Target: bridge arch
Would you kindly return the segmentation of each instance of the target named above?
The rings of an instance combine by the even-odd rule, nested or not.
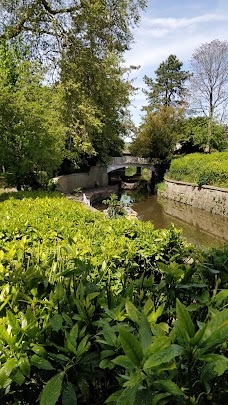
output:
[[[113,157],[112,159],[107,166],[107,173],[109,173],[115,170],[126,167],[134,166],[144,168],[148,168],[153,171],[155,171],[155,169],[149,159],[131,156],[124,156],[120,157]]]

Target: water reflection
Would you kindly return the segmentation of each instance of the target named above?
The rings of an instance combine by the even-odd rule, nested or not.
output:
[[[164,199],[160,199],[156,196],[152,196],[142,201],[133,203],[132,208],[139,213],[139,218],[143,221],[153,221],[155,228],[169,228],[171,222],[178,228],[181,228],[183,232],[183,236],[191,243],[195,244],[196,246],[215,247],[220,247],[227,243],[228,243],[228,218],[213,214],[187,205]]]

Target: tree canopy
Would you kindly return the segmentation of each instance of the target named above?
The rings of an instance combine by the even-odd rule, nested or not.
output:
[[[40,65],[26,60],[21,60],[16,49],[10,49],[4,40],[0,45],[0,118],[0,164],[8,174],[8,178],[12,184],[16,185],[19,190],[23,184],[36,186],[34,185],[38,183],[37,179],[41,171],[43,171],[51,176],[53,172],[60,164],[64,156],[65,135],[66,131],[62,121],[58,105],[60,101],[60,94],[57,89],[48,87],[41,84],[43,73]]]
[[[158,68],[155,72],[155,80],[145,75],[144,80],[149,89],[145,91],[148,97],[149,109],[153,109],[160,105],[169,106],[183,106],[185,102],[186,92],[186,82],[190,76],[189,72],[181,69],[183,64],[176,56],[171,54],[167,59],[160,64]]]
[[[222,121],[227,116],[228,94],[228,42],[226,41],[213,40],[212,42],[203,44],[193,53],[191,60],[191,68],[193,72],[193,76],[191,78],[191,93],[193,109],[199,114],[204,114],[208,120],[208,129],[207,150],[209,151],[211,147],[212,133],[212,124],[214,119]]]
[[[187,118],[183,121],[182,130],[182,134],[180,140],[182,146],[181,151],[182,153],[203,152],[207,146],[208,138],[208,121],[207,117],[200,116],[198,117],[193,117]],[[227,148],[227,134],[225,126],[214,121],[213,120],[211,127],[211,138],[210,145],[212,150],[222,151]]]
[[[132,144],[131,148],[131,152],[139,156],[158,159],[164,166],[164,170],[168,167],[181,133],[181,124],[183,117],[186,93],[186,88],[185,84],[190,75],[189,72],[181,70],[183,63],[177,59],[176,55],[170,55],[165,62],[164,60],[155,72],[155,79],[145,76],[144,81],[149,88],[146,92],[148,99],[148,106],[144,108],[146,111],[146,115],[143,119],[135,139]]]
[[[90,23],[95,33],[100,33],[100,38],[106,39],[113,48],[125,50],[129,47],[129,44],[132,39],[131,27],[137,23],[139,19],[139,9],[145,7],[145,0],[132,0],[128,1],[116,0],[10,0],[1,0],[0,5],[0,38],[8,40],[16,37],[20,35],[22,41],[26,42],[28,46],[35,48],[35,50],[42,48],[45,52],[52,50],[60,50],[76,37],[83,37],[88,27],[85,15],[93,13],[93,19]]]
[[[16,82],[23,79],[25,84],[10,87],[3,81],[0,88],[5,95],[9,107],[8,112],[4,109],[4,96],[0,108],[1,122],[7,122],[6,114],[10,123],[13,109],[18,114],[11,126],[2,126],[2,136],[13,141],[10,143],[16,145],[15,138],[21,145],[22,139],[34,134],[33,141],[42,144],[45,149],[45,140],[50,140],[51,128],[57,129],[56,134],[61,134],[61,145],[64,143],[66,157],[77,167],[97,162],[105,162],[110,155],[119,154],[123,146],[123,138],[131,124],[127,108],[129,104],[129,96],[134,89],[128,75],[128,69],[123,69],[123,55],[126,49],[129,49],[132,38],[131,28],[138,22],[140,9],[145,7],[145,0],[130,0],[126,2],[121,0],[11,0],[13,1],[0,0],[0,39],[12,50],[15,46],[21,49],[22,60],[15,63],[22,68]],[[58,144],[56,140],[56,147],[52,147],[52,162],[56,151],[56,161],[59,161]],[[17,120],[24,123],[16,133],[14,124]],[[52,127],[46,123],[56,111]],[[4,160],[4,166],[12,171],[14,166]],[[13,76],[16,70],[13,63],[8,60]],[[35,168],[37,163],[34,155],[30,160]],[[28,148],[37,149],[29,139]],[[21,155],[21,162],[25,158]],[[26,91],[29,95],[26,100]],[[4,68],[2,63],[2,75]],[[23,102],[19,102],[20,96]]]
[[[171,159],[176,146],[176,144],[180,137],[182,120],[182,109],[177,109],[171,106],[162,106],[157,110],[159,111],[149,112],[144,119],[141,126],[139,127],[139,131],[137,137],[131,147],[131,152],[138,156],[148,157],[152,159],[157,159],[166,163],[168,163]]]

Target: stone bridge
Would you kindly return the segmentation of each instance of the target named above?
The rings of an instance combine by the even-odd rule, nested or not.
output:
[[[144,168],[148,168],[153,171],[155,171],[155,169],[151,162],[148,158],[143,158],[131,156],[123,156],[121,157],[113,157],[108,166],[107,167],[107,173],[111,172],[120,168],[134,166]]]

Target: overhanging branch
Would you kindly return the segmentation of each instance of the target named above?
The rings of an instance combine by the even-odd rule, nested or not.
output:
[[[25,24],[30,22],[30,23],[34,21],[34,14],[38,11],[39,11],[38,7],[41,6],[43,9],[43,13],[47,15],[54,16],[60,14],[65,14],[71,13],[80,9],[82,5],[78,4],[74,6],[55,9],[52,8],[47,0],[37,0],[35,1],[34,1],[30,8],[27,9],[26,12],[23,12],[17,24],[14,27],[13,25],[6,27],[6,31],[4,33],[0,34],[0,39],[7,40],[17,37],[24,30],[28,30],[29,28],[24,26],[26,25]],[[40,22],[42,22],[42,15],[40,18]]]
[[[41,3],[46,11],[51,14],[53,15],[66,13],[70,13],[79,10],[81,6],[80,5],[70,6],[72,7],[67,7],[59,9],[52,9],[50,5],[47,0],[41,0]]]

